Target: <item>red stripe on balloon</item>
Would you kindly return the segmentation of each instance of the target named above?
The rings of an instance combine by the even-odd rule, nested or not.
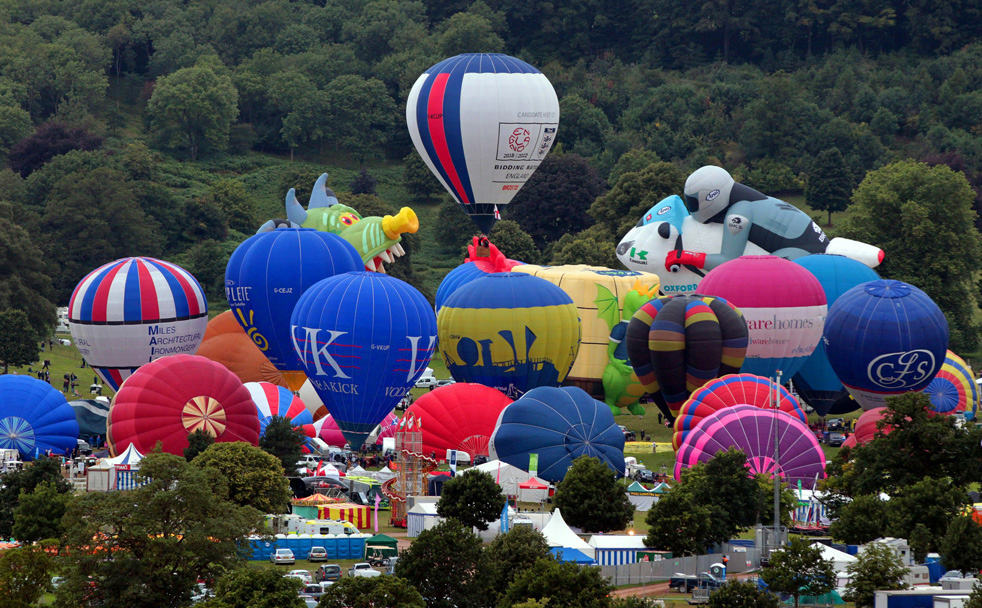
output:
[[[141,261],[135,263],[138,272],[141,306],[141,315],[144,320],[155,320],[160,318],[158,298],[157,297],[156,288],[145,263]]]
[[[441,165],[446,172],[458,197],[463,204],[471,204],[453,164],[449,150],[444,127],[444,118],[443,105],[445,92],[449,74],[444,73],[436,75],[427,100],[427,124],[434,147]]]
[[[118,272],[125,264],[125,262],[116,265],[110,271],[101,281],[97,287],[92,306],[91,320],[95,322],[103,322],[107,321],[108,311],[108,297],[110,289]]]

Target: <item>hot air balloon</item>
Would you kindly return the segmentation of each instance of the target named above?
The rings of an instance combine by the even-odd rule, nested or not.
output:
[[[793,416],[807,424],[807,416],[799,404],[787,389],[765,378],[751,374],[730,374],[708,382],[692,393],[682,406],[674,423],[673,448],[678,450],[687,434],[698,425],[702,419],[720,410],[737,405],[750,405],[765,409],[774,409],[775,401],[779,410]]]
[[[303,292],[321,279],[346,272],[363,270],[363,264],[355,248],[336,235],[307,228],[282,228],[273,231],[254,235],[239,245],[229,260],[226,271],[226,296],[235,317],[250,338],[283,375],[292,390],[299,390],[304,381],[303,367],[294,350],[290,337],[289,319],[294,307]]]
[[[825,477],[825,456],[815,436],[806,424],[793,416],[748,405],[736,405],[718,411],[703,419],[685,438],[676,455],[675,478],[680,480],[683,470],[712,459],[720,452],[735,448],[746,454],[750,474],[777,473],[792,487],[800,482],[803,487],[814,490],[817,479]],[[778,443],[778,459],[775,463],[775,435]]]
[[[879,407],[864,411],[859,417],[856,422],[853,434],[843,443],[843,447],[854,447],[858,445],[865,445],[874,439],[878,434],[883,435],[889,434],[894,428],[885,424],[881,429],[877,429],[877,423],[885,417],[888,412],[888,408],[884,407]]]
[[[946,354],[945,361],[940,370],[923,391],[930,399],[933,411],[944,414],[964,413],[967,419],[973,419],[975,414],[978,402],[978,386],[975,381],[974,373],[965,361],[949,349]]]
[[[9,374],[0,376],[0,449],[17,449],[23,460],[30,460],[50,452],[54,455],[66,455],[76,448],[79,431],[74,410],[67,402],[63,394],[46,382],[27,376]]]
[[[509,272],[490,274],[459,287],[446,301],[438,316],[439,345],[449,372],[459,382],[474,382],[495,388],[514,398],[537,386],[558,386],[566,377],[577,355],[580,336],[580,324],[573,300],[558,287],[543,279],[522,273]]]
[[[524,470],[529,470],[530,454],[538,454],[537,476],[552,483],[561,481],[574,460],[583,455],[598,458],[619,475],[624,473],[624,436],[607,405],[595,399],[578,387],[539,387],[529,391],[502,411],[489,444],[490,456]]]
[[[793,262],[774,256],[744,256],[724,263],[708,273],[699,285],[700,293],[724,298],[743,313],[749,332],[749,344],[741,371],[770,378],[779,370],[785,380],[790,379],[814,350],[822,335],[823,324],[827,311],[825,296],[820,283],[811,273]]]
[[[102,436],[106,435],[107,420],[109,408],[109,404],[108,400],[105,401],[90,399],[68,401],[68,405],[73,408],[78,425],[80,438]]]
[[[329,414],[314,422],[312,427],[317,437],[328,445],[340,447],[344,447],[348,442],[332,416]],[[374,435],[376,445],[381,445],[384,438],[394,436],[400,420],[394,413],[390,412],[383,420],[369,435],[369,439]]]
[[[298,301],[291,317],[290,326],[295,349],[311,382],[354,450],[358,449],[369,434],[410,390],[429,362],[436,343],[436,320],[432,309],[422,294],[407,283],[384,274],[369,272],[352,272],[322,280],[307,290]]]
[[[281,373],[269,360],[249,337],[235,318],[234,313],[230,310],[217,315],[208,322],[203,339],[196,354],[220,363],[234,373],[244,382],[266,382],[286,386],[286,382]]]
[[[886,397],[924,389],[943,366],[948,344],[948,328],[946,319],[936,304],[921,290],[904,282],[892,280],[876,280],[858,285],[845,292],[832,306],[825,324],[824,339],[830,364],[844,385],[863,409],[884,406]]]
[[[264,435],[267,426],[275,415],[289,419],[294,427],[301,427],[313,424],[313,418],[302,400],[286,388],[265,382],[250,382],[244,384],[250,395],[256,407],[260,426],[260,438]],[[309,436],[313,437],[314,433],[311,427]]]
[[[739,371],[747,349],[748,333],[747,324],[740,311],[722,298],[693,295],[657,297],[641,307],[629,322],[625,339],[628,357],[634,370],[644,389],[654,397],[658,406],[669,420],[674,420],[682,404],[692,391],[713,378]]]
[[[249,392],[235,375],[220,364],[200,356],[174,355],[157,360],[140,368],[129,378],[115,395],[110,408],[107,435],[113,454],[122,453],[132,444],[142,453],[150,453],[159,441],[164,452],[181,455],[188,446],[188,436],[197,429],[211,434],[218,443],[240,441],[258,446],[260,428],[256,407]]]
[[[172,263],[146,257],[129,257],[108,263],[91,272],[75,287],[69,303],[69,327],[79,352],[97,374],[115,390],[137,367],[166,355],[195,353],[202,339],[207,321],[207,300],[197,280],[187,271]]]
[[[853,400],[847,399],[848,393],[829,363],[824,344],[820,340],[814,351],[805,361],[793,378],[794,388],[801,398],[813,408],[821,417],[831,413],[842,414],[859,408],[859,404]],[[798,258],[793,261],[812,273],[818,280],[825,294],[828,306],[832,305],[844,292],[858,284],[878,279],[878,275],[873,269],[862,263],[840,255],[815,254]],[[848,406],[835,408],[837,403]]]
[[[406,410],[404,417],[413,417],[421,423],[422,435],[422,453],[426,455],[435,454],[437,460],[443,460],[447,450],[464,451],[472,457],[489,454],[488,442],[493,432],[500,413],[512,400],[497,390],[480,384],[468,383],[455,383],[440,387],[421,396]]]
[[[448,297],[460,286],[487,274],[499,272],[507,272],[522,263],[507,258],[484,235],[472,237],[473,242],[467,247],[468,255],[464,262],[449,272],[440,283],[435,298],[435,308],[438,312]]]
[[[501,54],[474,53],[460,55],[443,60],[426,70],[413,85],[407,98],[406,115],[410,135],[418,153],[437,178],[484,232],[491,232],[498,205],[507,205],[545,157],[555,141],[559,118],[558,98],[549,80],[536,68],[516,58]]]

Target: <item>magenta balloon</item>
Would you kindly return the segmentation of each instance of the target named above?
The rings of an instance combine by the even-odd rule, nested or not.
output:
[[[750,405],[742,404],[726,408],[704,418],[685,438],[676,455],[675,478],[680,479],[683,470],[712,459],[720,452],[735,448],[746,454],[748,468],[751,474],[777,472],[790,486],[795,487],[799,482],[808,489],[813,489],[817,478],[825,478],[825,456],[813,432],[799,419],[782,411],[766,410]],[[774,460],[775,425],[778,445],[778,460]]]

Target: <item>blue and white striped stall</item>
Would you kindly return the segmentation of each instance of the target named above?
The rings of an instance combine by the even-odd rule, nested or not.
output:
[[[437,504],[434,502],[416,502],[407,512],[407,536],[410,538],[417,538],[422,531],[432,528],[444,519],[437,514]]]
[[[629,564],[637,562],[637,553],[647,549],[644,544],[644,536],[636,535],[593,535],[587,543],[595,549],[595,560],[598,565],[612,565]]]

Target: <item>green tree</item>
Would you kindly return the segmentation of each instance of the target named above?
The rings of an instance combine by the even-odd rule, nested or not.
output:
[[[894,590],[907,588],[904,578],[910,570],[901,563],[897,554],[890,548],[880,543],[868,543],[857,557],[857,560],[847,567],[850,579],[846,586],[846,592],[843,597],[846,601],[854,602],[858,608],[873,607],[876,590]]]
[[[470,235],[478,233],[477,229],[461,206],[455,202],[451,201],[439,204],[436,227],[434,226],[436,239],[445,251],[457,251],[470,242]],[[502,250],[508,256],[507,250]]]
[[[31,542],[47,539],[55,539],[60,537],[63,531],[62,518],[72,500],[72,493],[60,491],[53,482],[46,481],[41,483],[30,492],[21,491],[18,503],[13,512],[13,536],[21,541]]]
[[[612,268],[621,268],[621,264],[616,257],[616,241],[606,240],[608,233],[607,228],[597,224],[575,235],[565,235],[553,244],[551,258],[548,262],[554,265],[575,264],[584,264]]]
[[[522,229],[518,223],[511,220],[502,220],[495,223],[488,237],[508,258],[514,259],[533,264],[539,261],[540,252],[532,237]]]
[[[787,593],[793,597],[793,606],[797,608],[802,595],[821,595],[833,589],[836,584],[836,576],[832,561],[823,559],[821,549],[810,545],[809,540],[795,536],[784,549],[776,551],[771,554],[768,566],[762,569],[760,577],[767,582],[769,590],[779,593]]]
[[[954,484],[950,478],[936,478],[926,477],[893,495],[888,503],[888,530],[892,536],[907,538],[918,524],[926,526],[931,535],[932,541],[927,551],[940,551],[939,544],[951,524],[969,503],[965,487]]]
[[[215,437],[208,432],[201,429],[197,429],[188,435],[189,446],[183,452],[184,459],[189,462],[193,460],[196,456],[204,451],[215,442]]]
[[[978,324],[975,318],[977,287],[973,273],[982,261],[982,240],[974,224],[975,214],[972,207],[975,196],[965,176],[942,165],[931,166],[908,160],[893,163],[867,174],[854,193],[851,211],[839,235],[875,244],[885,251],[885,259],[879,270],[882,275],[910,283],[925,291],[947,316],[950,334],[950,347],[957,352],[974,350],[978,342]],[[938,256],[938,252],[953,243],[957,243],[957,255]]]
[[[298,592],[302,585],[298,579],[285,577],[279,571],[269,568],[255,568],[246,566],[236,568],[221,576],[215,586],[215,597],[200,605],[203,608],[306,608],[303,600],[299,597]]]
[[[982,567],[982,527],[970,516],[958,516],[952,520],[938,548],[944,565],[947,569],[956,569],[965,572],[978,572]]]
[[[229,228],[247,234],[252,234],[256,230],[258,223],[256,217],[255,203],[249,195],[242,182],[234,179],[223,178],[212,184],[206,198],[221,209],[228,220]]]
[[[530,568],[540,559],[546,559],[551,556],[547,542],[540,532],[525,526],[515,526],[504,534],[496,536],[484,549],[484,564],[482,574],[486,580],[489,594],[493,595],[492,605],[496,605],[498,600],[515,578],[522,572]]]
[[[847,166],[838,148],[832,148],[821,151],[815,159],[809,175],[805,191],[806,200],[813,209],[828,211],[828,226],[832,224],[832,213],[845,210],[849,203],[852,184]]]
[[[14,309],[0,310],[0,361],[3,365],[3,374],[8,373],[8,366],[18,367],[37,361],[39,357],[39,337],[30,323],[26,313],[22,310]]]
[[[217,470],[193,467],[179,456],[156,452],[145,456],[138,475],[148,484],[127,492],[89,493],[73,501],[64,517],[66,542],[73,547],[91,546],[91,551],[71,551],[63,560],[65,582],[57,590],[56,606],[62,607],[86,605],[96,601],[106,608],[146,605],[173,607],[185,606],[198,578],[212,579],[238,562],[239,544],[244,536],[262,527],[262,515],[253,508],[240,506],[229,500],[226,484]]]
[[[11,538],[14,524],[14,511],[19,501],[22,492],[30,494],[42,483],[52,483],[59,493],[67,493],[72,488],[62,476],[60,459],[43,456],[34,460],[31,465],[19,471],[12,471],[3,475],[0,487],[0,538]]]
[[[855,497],[835,510],[836,518],[829,527],[829,532],[832,537],[846,543],[853,544],[863,544],[886,535],[888,520],[888,507],[877,494],[865,494]]]
[[[228,490],[228,499],[241,506],[251,506],[264,513],[283,513],[288,509],[291,494],[288,481],[284,476],[284,471],[279,460],[261,449],[242,442],[222,442],[213,444],[195,457],[191,464],[200,469],[213,469],[223,476]]]
[[[28,608],[36,605],[43,595],[50,587],[50,577],[55,568],[54,559],[48,551],[51,547],[39,544],[6,550],[0,554],[0,594],[4,599],[4,605],[10,608]]]
[[[574,154],[548,155],[507,207],[506,212],[507,219],[516,221],[529,234],[540,249],[544,249],[546,245],[557,240],[565,234],[577,233],[592,224],[592,218],[586,213],[591,204],[605,190],[605,184],[596,171],[583,157]]]
[[[705,553],[707,549],[716,540],[713,536],[711,523],[714,512],[710,506],[697,503],[690,493],[677,487],[653,504],[645,519],[648,526],[648,533],[644,541],[646,546],[668,551],[677,556],[695,555]]]
[[[486,17],[469,12],[461,12],[453,15],[439,26],[440,32],[437,37],[437,46],[441,55],[448,56],[477,51],[484,52],[502,51],[505,47],[505,43],[495,31],[493,25]]]
[[[612,128],[609,120],[602,109],[589,102],[578,94],[572,93],[560,99],[560,114],[562,118],[562,124],[557,133],[557,143],[562,144],[564,150],[568,152],[575,152],[583,156],[590,157],[600,154],[604,149],[606,140]]]
[[[925,524],[918,522],[911,531],[908,536],[908,541],[915,563],[923,563],[936,540]]]
[[[33,127],[29,113],[18,106],[14,105],[0,105],[0,155],[5,156],[15,143],[19,142],[31,133]]]
[[[320,118],[325,126],[325,140],[331,142],[336,150],[347,150],[360,160],[364,160],[386,143],[396,124],[394,119],[398,114],[395,103],[382,82],[374,78],[367,79],[353,74],[346,74],[333,79],[326,89],[326,114]]]
[[[500,487],[491,475],[475,469],[469,469],[462,474],[454,477],[444,484],[437,506],[437,515],[447,518],[455,518],[466,527],[475,527],[480,530],[488,530],[488,523],[500,516],[505,500]]]
[[[749,581],[730,580],[726,582],[723,586],[711,593],[708,604],[709,608],[777,608],[781,605],[778,597],[764,589],[758,589],[757,585]]]
[[[436,200],[447,192],[419,155],[415,151],[403,158],[403,179],[405,187],[412,201],[426,203]],[[454,202],[454,206],[459,206]]]
[[[45,257],[38,244],[24,228],[16,223],[12,217],[5,217],[8,212],[12,215],[17,211],[12,205],[0,203],[0,311],[21,310],[27,315],[34,342],[52,335],[56,320],[55,305],[50,301],[51,279],[45,267]],[[8,317],[7,322],[15,321],[14,327],[5,326],[12,330],[12,335],[18,335],[15,318]],[[6,351],[0,357],[14,356]]]
[[[222,150],[227,146],[230,126],[238,114],[237,101],[238,94],[229,77],[203,65],[197,65],[178,70],[158,79],[152,96],[147,105],[151,131],[163,146],[186,150],[192,160],[196,159],[201,151],[210,148]]]
[[[561,510],[565,521],[586,531],[603,532],[622,529],[633,519],[634,507],[630,502],[623,485],[618,482],[614,472],[604,463],[596,458],[588,456],[579,456],[572,464],[561,482],[557,485],[554,501],[555,507]]]
[[[395,576],[384,576],[375,578],[355,577],[345,577],[330,586],[318,603],[318,608],[373,608],[385,606],[395,608],[425,608],[427,605],[419,591],[408,580]]]
[[[976,582],[968,599],[962,608],[982,608],[982,583]]]
[[[426,598],[428,608],[451,608],[455,606],[481,606],[485,593],[485,585],[480,568],[482,560],[482,544],[480,539],[456,520],[449,519],[428,530],[423,531],[408,549],[404,550],[396,564],[395,574],[413,583],[422,596]]]
[[[306,441],[306,437],[301,429],[293,426],[291,420],[283,416],[273,416],[268,423],[259,444],[260,448],[278,459],[282,466],[282,470],[292,475],[302,454],[302,448]]]
[[[546,600],[548,606],[562,606],[566,608],[607,608],[610,604],[609,594],[612,590],[612,585],[601,575],[599,567],[587,567],[569,563],[560,563],[552,559],[540,559],[530,568],[519,574],[508,587],[498,604],[499,608],[510,608],[517,604],[531,599]]]
[[[606,227],[605,240],[615,243],[628,231],[649,208],[667,196],[682,192],[686,176],[679,168],[669,162],[658,162],[647,166],[639,171],[623,173],[609,191],[596,199],[590,207],[589,213],[601,227]]]

